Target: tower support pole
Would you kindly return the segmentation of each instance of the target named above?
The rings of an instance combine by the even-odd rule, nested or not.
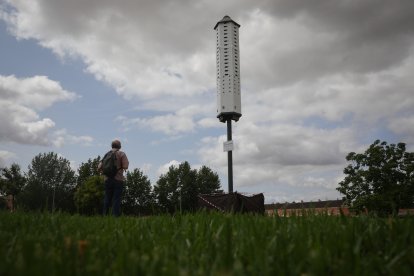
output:
[[[232,151],[228,151],[228,193],[233,193],[233,164]],[[231,121],[233,121],[229,118],[228,120],[227,118],[227,141],[231,141],[232,139],[232,125]]]

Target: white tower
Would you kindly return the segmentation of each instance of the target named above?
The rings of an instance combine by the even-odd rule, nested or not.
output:
[[[217,118],[223,123],[228,120],[238,121],[241,115],[240,72],[239,43],[239,27],[241,26],[226,15],[215,25],[214,30],[216,30],[216,47],[217,89]]]

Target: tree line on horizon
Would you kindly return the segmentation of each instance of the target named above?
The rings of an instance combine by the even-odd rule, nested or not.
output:
[[[0,195],[10,195],[18,208],[25,210],[44,210],[53,211],[58,210],[66,212],[91,215],[101,213],[104,190],[104,180],[97,170],[98,165],[101,160],[100,156],[81,164],[76,173],[71,169],[69,161],[52,152],[37,155],[32,161],[27,173],[22,174],[19,164],[13,164],[8,168],[0,169]],[[390,144],[384,141],[376,140],[365,152],[361,153],[350,152],[345,158],[349,163],[343,170],[345,178],[338,183],[337,189],[342,195],[346,206],[356,213],[370,213],[380,216],[397,215],[400,208],[414,208],[414,153],[406,151],[406,143]],[[217,173],[213,172],[210,168],[203,166],[198,170],[192,169],[186,160],[177,166],[171,166],[167,173],[161,175],[153,187],[147,176],[139,169],[127,170],[124,192],[122,202],[122,212],[127,215],[143,215],[159,213],[189,212],[197,209],[197,195],[220,192],[220,181]]]
[[[104,194],[104,178],[98,171],[98,165],[101,160],[100,156],[82,163],[76,172],[71,168],[69,160],[59,156],[53,152],[39,154],[33,158],[28,168],[27,173],[23,173],[19,165],[14,163],[9,167],[0,169],[0,195],[10,196],[14,206],[18,209],[28,211],[48,211],[53,212],[57,211],[90,215],[101,214]],[[168,172],[160,176],[155,185],[151,185],[149,178],[138,167],[126,172],[121,208],[124,215],[147,215],[157,213],[189,212],[197,209],[197,195],[220,192],[220,182],[218,174],[205,165],[197,170],[191,168],[189,162],[185,161],[177,166],[170,166]],[[6,208],[5,202],[0,202],[3,208]]]

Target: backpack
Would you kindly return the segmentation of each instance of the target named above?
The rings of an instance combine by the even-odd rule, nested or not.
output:
[[[104,175],[110,178],[114,178],[117,173],[118,172],[116,151],[114,151],[110,150],[110,151],[106,153],[102,160],[102,170]]]

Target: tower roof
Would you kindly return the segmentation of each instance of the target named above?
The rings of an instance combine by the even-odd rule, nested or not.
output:
[[[229,17],[228,15],[225,15],[222,20],[218,21],[215,26],[214,29],[215,30],[219,24],[223,23],[232,22],[239,27],[240,27],[240,25]]]

